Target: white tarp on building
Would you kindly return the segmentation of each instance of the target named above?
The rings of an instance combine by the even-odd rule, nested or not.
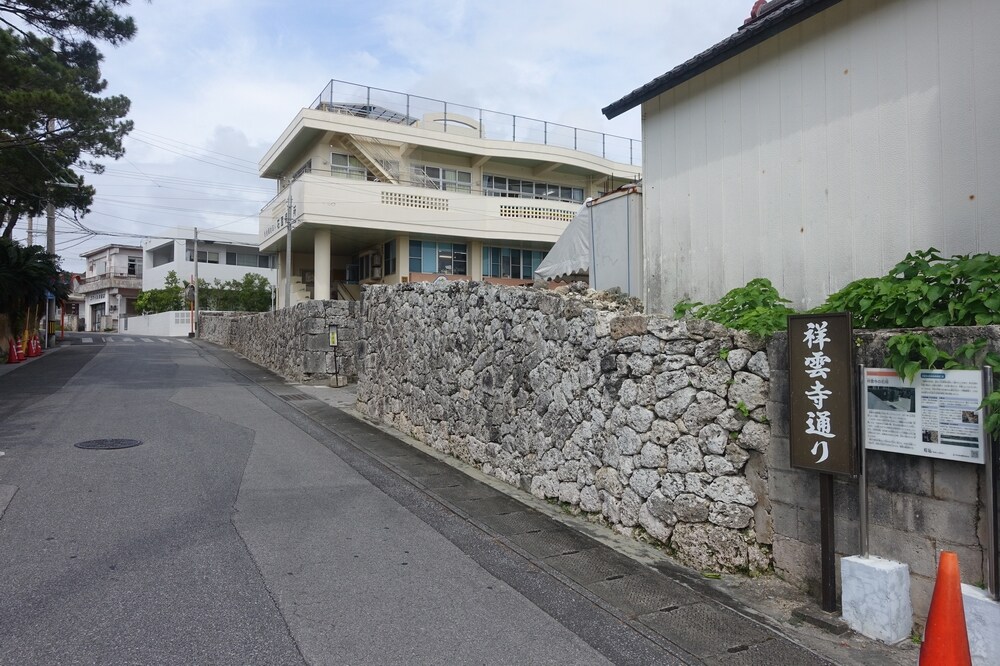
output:
[[[571,221],[563,233],[536,269],[535,277],[548,280],[572,274],[587,273],[590,267],[591,257],[591,222],[588,203],[584,204]]]
[[[535,276],[540,279],[549,280],[571,275],[587,275],[590,288],[597,290],[620,289],[625,293],[640,299],[644,298],[642,269],[643,261],[641,188],[638,184],[630,184],[598,199],[586,203],[573,218],[562,235],[535,271]]]

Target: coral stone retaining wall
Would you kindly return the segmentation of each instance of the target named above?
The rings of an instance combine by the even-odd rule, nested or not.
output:
[[[340,377],[353,377],[357,375],[355,349],[357,339],[358,303],[351,301],[308,301],[289,308],[267,313],[201,313],[199,337],[233,349],[252,361],[289,379],[302,382],[333,383]],[[338,347],[330,347],[330,331],[332,326],[338,326]]]
[[[587,299],[578,294],[496,286],[471,282],[366,287],[361,312],[361,337],[358,347],[358,410],[537,496],[573,506],[627,534],[646,534],[667,546],[682,561],[699,569],[754,572],[770,567],[771,523],[764,458],[771,436],[766,417],[769,365],[761,341],[707,322],[638,315],[629,304]]]

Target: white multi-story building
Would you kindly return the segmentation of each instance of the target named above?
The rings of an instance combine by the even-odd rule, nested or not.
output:
[[[138,246],[110,244],[79,255],[85,260],[86,270],[82,278],[74,282],[74,292],[83,296],[83,302],[79,307],[79,317],[88,331],[117,330],[119,316],[135,314],[135,300],[142,288],[143,272],[143,250]]]
[[[286,270],[291,277],[291,303],[305,299],[357,299],[362,283],[395,283],[443,278],[518,284],[530,282],[535,268],[588,197],[597,196],[640,178],[640,142],[551,123],[332,80],[310,107],[301,110],[260,162],[260,176],[277,181],[277,194],[260,212],[260,251],[278,255],[279,305],[283,305]]]
[[[217,279],[223,282],[242,279],[248,272],[264,276],[272,285],[276,284],[275,256],[270,253],[262,253],[257,248],[257,235],[215,230],[199,230],[197,243],[198,277],[210,283]],[[174,271],[180,280],[191,282],[195,273],[195,230],[191,228],[176,228],[163,237],[143,241],[143,258],[144,268],[142,286],[144,290],[163,288],[169,271]]]

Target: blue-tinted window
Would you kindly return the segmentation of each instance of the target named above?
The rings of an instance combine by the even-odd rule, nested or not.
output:
[[[529,280],[533,278],[534,271],[545,256],[546,252],[506,247],[483,247],[483,276],[505,278]]]

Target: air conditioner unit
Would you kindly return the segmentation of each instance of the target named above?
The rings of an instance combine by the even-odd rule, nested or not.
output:
[[[381,267],[377,266],[373,266],[372,271],[372,279],[382,279],[382,272]],[[374,263],[374,256],[373,261]]]
[[[372,267],[381,267],[382,263],[382,257],[380,253],[373,253],[371,256],[371,263]]]

